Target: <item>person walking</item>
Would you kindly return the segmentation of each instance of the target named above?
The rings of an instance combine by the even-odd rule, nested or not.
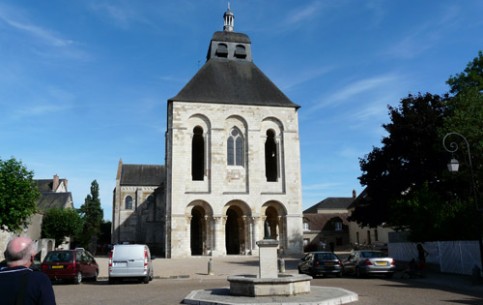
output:
[[[429,254],[424,248],[422,244],[420,243],[417,244],[418,258],[418,268],[421,273],[423,273],[425,269],[426,265],[426,258]]]
[[[2,305],[56,305],[55,296],[50,279],[43,272],[35,271],[31,268],[33,263],[36,252],[36,245],[30,238],[24,237],[16,237],[9,242],[4,253],[5,257],[6,265],[0,269],[0,296]]]

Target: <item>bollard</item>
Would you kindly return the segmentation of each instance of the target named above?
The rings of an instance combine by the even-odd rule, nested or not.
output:
[[[212,268],[213,267],[212,264],[212,258],[210,258],[208,262],[208,275],[213,275]]]
[[[279,260],[279,273],[285,273],[285,262],[283,257],[280,257]]]

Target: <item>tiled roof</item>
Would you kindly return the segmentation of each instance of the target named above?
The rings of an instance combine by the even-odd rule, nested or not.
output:
[[[34,179],[41,193],[48,192],[52,192],[53,180],[54,179]],[[65,179],[59,179],[59,183],[61,183],[65,181]]]
[[[39,210],[44,212],[52,208],[58,208],[60,209],[73,207],[72,193],[68,192],[57,193],[51,192],[43,192],[40,197],[37,204]]]
[[[344,209],[348,209],[348,208],[354,200],[354,198],[350,197],[329,197],[319,202],[306,210],[302,213],[317,213],[318,210],[330,210],[332,209],[337,210]]]
[[[308,222],[310,231],[319,231],[323,229],[328,222],[332,219],[336,218],[340,218],[342,221],[343,225],[348,225],[349,223],[347,219],[348,215],[349,214],[330,213],[332,214],[314,214],[316,213],[307,214],[303,213],[304,222]]]
[[[208,61],[177,95],[169,101],[228,104],[291,107],[299,108],[299,106],[290,101],[288,97],[270,81],[256,65],[249,61],[239,61],[220,58],[213,58]]]
[[[147,165],[123,164],[121,174],[120,185],[128,185],[151,186],[160,186],[165,180],[165,167],[160,165]]]

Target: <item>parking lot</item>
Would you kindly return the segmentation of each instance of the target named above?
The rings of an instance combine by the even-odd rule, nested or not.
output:
[[[192,290],[221,288],[230,286],[225,277],[229,275],[258,273],[258,257],[235,256],[237,257],[212,258],[211,265],[213,275],[209,275],[208,269],[210,257],[194,257],[182,259],[155,259],[155,279],[147,285],[135,282],[127,282],[110,286],[107,281],[107,275],[108,261],[106,257],[97,258],[101,268],[99,281],[95,282],[87,282],[79,285],[65,284],[53,284],[58,305],[82,305],[101,304],[105,305],[142,304],[179,304]],[[317,278],[311,281],[311,286],[338,287],[353,291],[359,295],[359,301],[352,303],[357,305],[408,304],[483,304],[483,284],[476,285],[471,283],[468,277],[443,274],[431,273],[426,278],[416,279],[402,279],[396,275],[393,279],[377,278],[360,279],[352,277],[343,277]],[[285,259],[286,265],[286,272],[296,272],[297,258]]]

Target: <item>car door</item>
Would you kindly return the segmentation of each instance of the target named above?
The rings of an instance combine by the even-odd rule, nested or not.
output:
[[[94,277],[96,274],[96,267],[94,263],[95,262],[94,258],[90,253],[86,251],[83,256],[84,261],[85,265],[85,273],[87,277]]]
[[[356,257],[354,254],[350,254],[343,262],[344,273],[354,273],[355,271],[355,263]]]
[[[311,254],[306,254],[302,260],[302,262],[300,265],[300,269],[301,273],[308,274],[310,273],[311,263],[313,255]]]
[[[76,265],[79,272],[81,272],[82,276],[85,277],[86,275],[86,267],[85,260],[83,256],[83,251],[77,250],[75,251],[76,261]]]

